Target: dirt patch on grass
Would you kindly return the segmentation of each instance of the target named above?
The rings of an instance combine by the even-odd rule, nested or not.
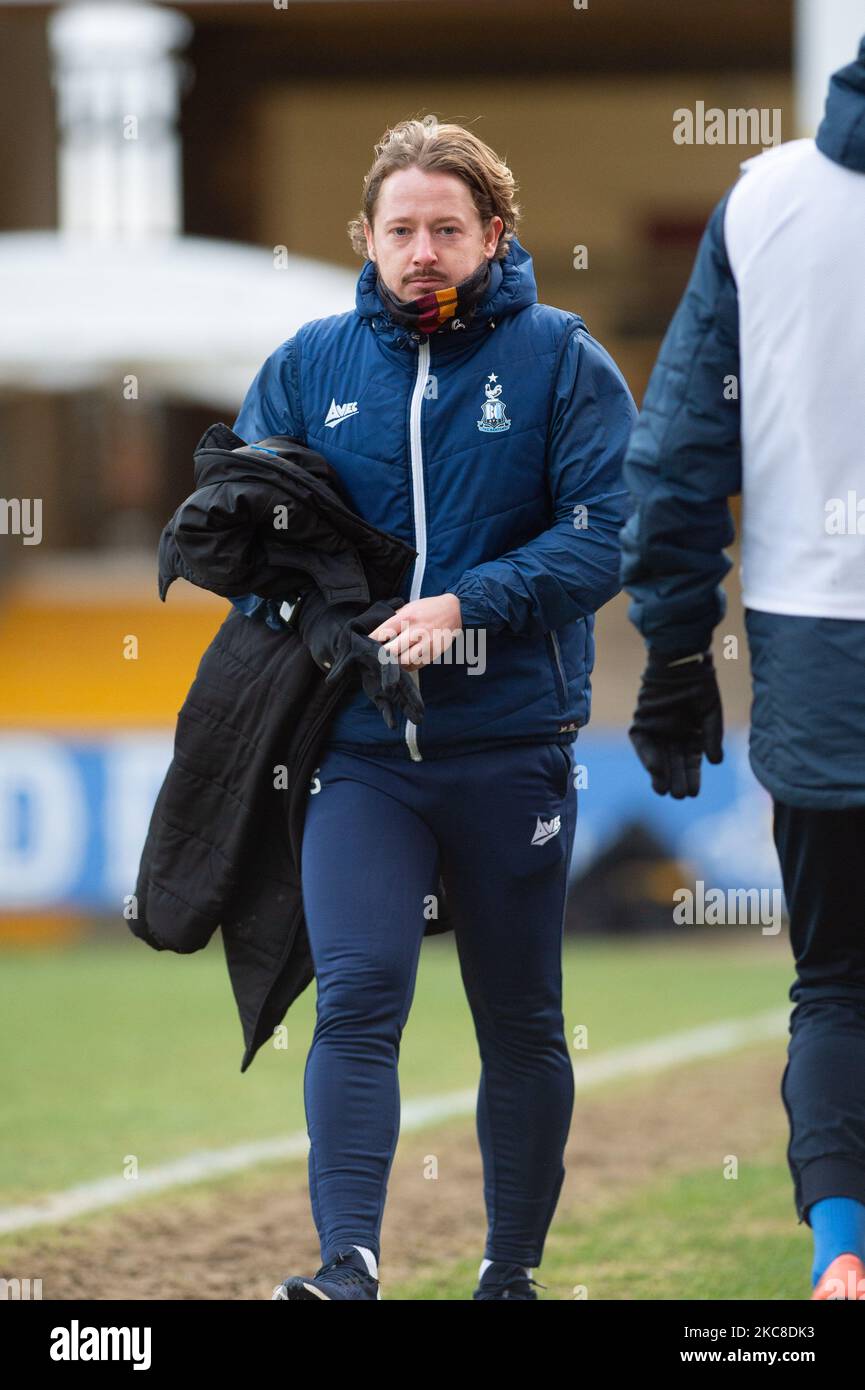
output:
[[[44,1299],[270,1299],[274,1284],[291,1273],[314,1273],[321,1261],[309,1205],[305,1160],[266,1167],[194,1188],[174,1190],[60,1226],[27,1232],[0,1240],[0,1274],[8,1278],[42,1278]],[[786,1054],[780,1041],[713,1061],[690,1064],[592,1093],[577,1094],[566,1159],[566,1175],[555,1219],[593,1211],[630,1195],[640,1184],[722,1162],[733,1153],[741,1162],[785,1155],[787,1130],[779,1089]],[[383,1297],[396,1297],[401,1282],[418,1280],[465,1259],[481,1259],[485,1233],[481,1163],[473,1122],[464,1119],[401,1137],[392,1169],[382,1231]],[[435,1159],[438,1177],[427,1176]]]

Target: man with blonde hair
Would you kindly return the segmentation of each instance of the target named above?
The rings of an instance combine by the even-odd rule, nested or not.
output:
[[[314,1276],[287,1278],[273,1293],[280,1300],[378,1299],[381,1219],[399,1128],[398,1054],[414,990],[420,947],[441,875],[482,1060],[477,1123],[489,1229],[474,1299],[537,1299],[533,1278],[561,1189],[575,1086],[560,997],[562,931],[576,813],[570,748],[589,716],[594,612],[618,592],[619,533],[624,517],[620,468],[636,409],[621,372],[578,315],[539,303],[531,258],[518,241],[514,178],[505,163],[470,130],[430,119],[402,121],[380,140],[349,237],[364,261],[353,311],[308,323],[269,356],[250,387],[234,427],[246,441],[284,433],[320,452],[335,469],[349,502],[368,523],[410,542],[417,551],[404,603],[366,635],[414,680],[419,700],[403,702],[398,723],[360,687],[338,704],[309,796],[302,850],[303,905],[317,982],[317,1019],[304,1077],[312,1211],[320,1239],[322,1266]],[[349,607],[322,611],[321,595],[303,594],[289,606],[252,595],[236,601],[247,615],[278,625],[286,611],[323,672],[345,660]],[[432,1202],[447,1185],[447,1171],[428,1191]]]

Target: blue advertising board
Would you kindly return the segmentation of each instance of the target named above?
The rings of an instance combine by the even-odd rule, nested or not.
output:
[[[89,738],[25,732],[0,736],[0,911],[75,908],[82,911],[119,912],[135,884],[139,860],[153,805],[172,755],[173,735],[167,731],[134,731]],[[678,801],[656,795],[625,734],[588,728],[573,746],[578,819],[571,874],[576,877],[635,820],[648,827],[667,853],[690,865],[707,881],[723,889],[745,884],[768,888],[781,886],[771,833],[771,798],[757,783],[748,765],[746,736],[738,731],[726,735],[724,762],[715,768],[704,764],[700,798]]]

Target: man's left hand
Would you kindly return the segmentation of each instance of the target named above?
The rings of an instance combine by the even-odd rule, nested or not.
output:
[[[653,790],[660,795],[670,794],[675,800],[698,796],[700,790],[702,757],[712,764],[722,763],[723,713],[711,650],[675,657],[650,649],[629,737],[641,761],[651,776]]]
[[[369,638],[386,643],[381,653],[389,653],[405,669],[416,671],[428,664],[449,648],[458,632],[462,630],[461,608],[458,597],[451,592],[407,602],[393,616],[368,634]]]

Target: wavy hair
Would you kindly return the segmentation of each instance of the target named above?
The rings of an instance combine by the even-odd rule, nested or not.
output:
[[[383,180],[394,171],[411,167],[457,175],[468,185],[475,206],[484,226],[497,214],[504,225],[494,257],[501,260],[506,256],[520,216],[520,207],[513,199],[517,186],[510,170],[491,148],[465,127],[451,123],[441,123],[432,115],[421,119],[407,119],[388,129],[375,146],[375,159],[364,180],[360,213],[348,223],[348,231],[353,249],[366,260],[368,254],[364,230],[364,218],[373,226],[376,203]]]

